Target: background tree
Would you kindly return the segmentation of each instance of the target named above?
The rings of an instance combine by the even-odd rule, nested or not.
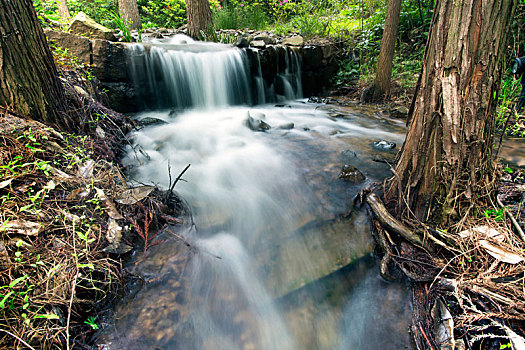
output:
[[[124,21],[129,29],[141,29],[142,27],[137,4],[137,0],[118,0],[119,15]]]
[[[58,12],[61,18],[66,21],[69,21],[70,17],[71,17],[70,14],[67,4],[67,0],[57,0],[56,2],[58,10]]]
[[[390,90],[392,70],[392,66],[395,46],[398,29],[401,5],[401,0],[389,0],[382,39],[373,88],[373,100],[379,100],[389,96]]]
[[[0,105],[38,120],[67,127],[73,122],[66,117],[67,104],[64,90],[58,78],[57,70],[45,36],[38,20],[31,0],[0,0],[0,57]]]
[[[454,1],[438,0],[436,3],[419,82],[409,116],[407,138],[398,156],[395,173],[385,194],[386,200],[396,200],[398,204],[398,214],[408,214],[408,209],[419,220],[433,219],[441,223],[467,212],[472,204],[492,191],[495,179],[492,151],[495,121],[496,95],[501,76],[508,35],[517,0],[474,0]]]
[[[187,21],[188,35],[193,38],[197,39],[201,37],[201,32],[207,35],[212,34],[213,28],[213,24],[209,2],[208,0],[186,0]]]

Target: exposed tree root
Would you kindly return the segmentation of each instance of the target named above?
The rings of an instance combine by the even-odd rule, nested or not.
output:
[[[385,278],[392,279],[401,274],[413,281],[413,314],[410,328],[417,349],[453,349],[462,347],[468,349],[497,349],[508,344],[516,349],[525,344],[519,334],[525,334],[525,257],[520,233],[515,235],[510,228],[511,223],[497,222],[490,218],[466,219],[464,227],[469,229],[443,233],[441,238],[446,238],[446,244],[439,239],[423,239],[421,234],[395,219],[387,210],[378,196],[372,193],[365,198],[376,219],[374,236],[380,249],[384,253],[380,266],[381,273]],[[443,312],[450,312],[451,318],[443,318]],[[445,336],[448,331],[454,336]],[[431,230],[438,233],[442,230]]]

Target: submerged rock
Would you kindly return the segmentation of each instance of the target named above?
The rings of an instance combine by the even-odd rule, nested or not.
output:
[[[361,182],[365,180],[365,176],[355,167],[351,165],[345,164],[342,169],[338,177],[339,178],[346,181],[355,183],[357,182]]]
[[[396,147],[396,143],[387,141],[385,140],[381,140],[373,143],[373,146],[378,149],[385,150],[390,150],[395,148]]]

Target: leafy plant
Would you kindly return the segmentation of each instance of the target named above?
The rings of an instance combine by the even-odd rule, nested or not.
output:
[[[99,329],[99,325],[96,322],[96,317],[92,316],[93,317],[89,317],[84,323],[90,326],[93,330],[97,330]]]
[[[110,16],[113,20],[113,21],[121,32],[122,36],[122,40],[125,42],[132,42],[133,38],[130,31],[130,25],[124,21],[117,12],[110,11]]]

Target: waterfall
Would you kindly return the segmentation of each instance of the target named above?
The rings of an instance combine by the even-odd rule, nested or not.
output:
[[[147,43],[135,43],[128,48],[129,70],[137,97],[143,109],[189,108],[208,109],[237,105],[247,105],[262,104],[294,99],[302,97],[302,90],[300,74],[300,59],[295,51],[285,48],[284,60],[286,64],[276,76],[272,85],[264,81],[259,57],[260,51],[254,50],[255,61],[251,62],[246,49],[240,49],[221,44],[195,42],[186,36],[178,36],[174,38],[162,40],[152,40]],[[252,73],[252,65],[258,68]]]

